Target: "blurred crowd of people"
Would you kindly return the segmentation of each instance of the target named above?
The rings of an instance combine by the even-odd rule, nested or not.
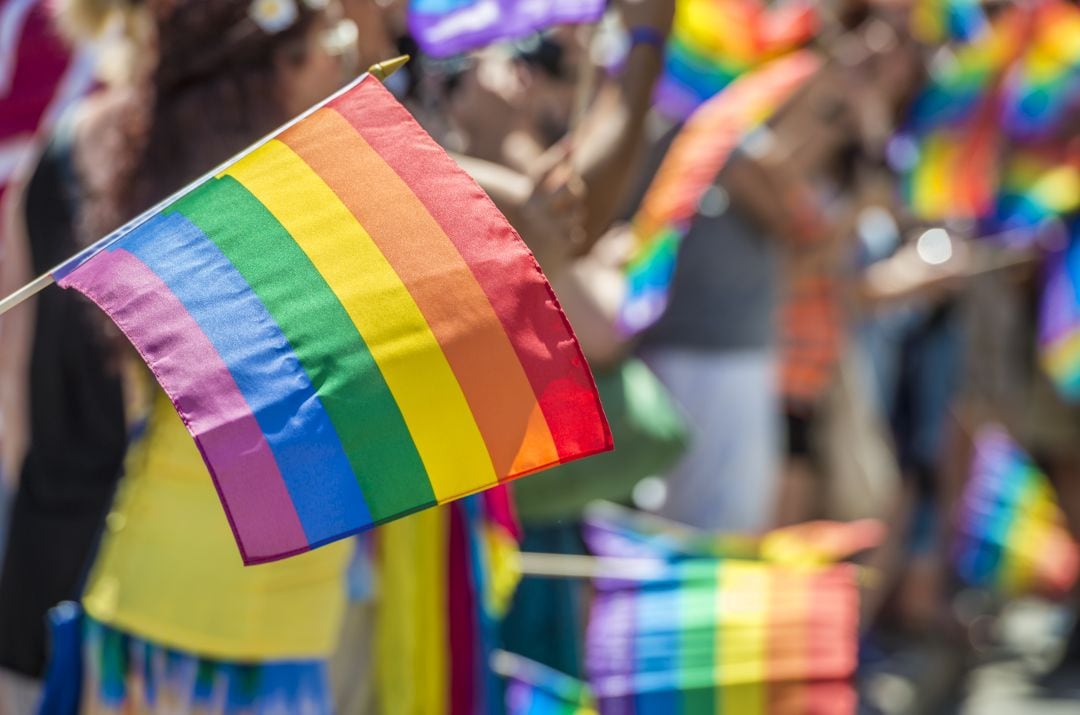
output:
[[[1051,264],[1080,241],[1080,9],[1065,0],[971,4],[910,0],[830,0],[757,6],[747,0],[614,0],[599,23],[556,27],[464,54],[434,58],[410,34],[406,0],[4,0],[0,7],[0,180],[3,184],[0,295],[7,295],[333,92],[371,64],[407,52],[413,59],[385,83],[421,124],[488,193],[537,257],[582,345],[612,424],[617,449],[275,564],[244,568],[200,456],[171,405],[117,331],[80,296],[53,288],[0,318],[0,435],[4,546],[0,582],[0,715],[35,712],[43,693],[53,712],[502,712],[499,684],[485,658],[498,646],[584,680],[583,633],[591,589],[585,580],[521,574],[516,552],[585,555],[581,520],[594,499],[633,507],[701,535],[753,535],[811,523],[878,520],[880,541],[856,557],[873,574],[862,591],[863,660],[899,638],[946,640],[957,653],[971,651],[973,636],[954,598],[967,586],[955,568],[955,542],[978,433],[987,424],[1001,424],[1050,482],[1063,528],[1080,537],[1080,383],[1049,369],[1039,338]],[[737,39],[797,21],[804,30],[742,61],[730,82],[686,113],[657,100],[691,5],[742,8],[708,17]],[[1053,13],[1062,36],[1032,66],[1061,61],[1067,82],[1047,92],[1057,116],[1037,131],[1009,133],[997,117],[952,125],[941,117],[964,102],[963,82],[977,82],[975,115],[996,102],[994,73],[1040,41],[1040,13]],[[1031,145],[1055,160],[1054,206],[1025,222],[995,221],[966,187],[1005,176],[1006,158]],[[627,329],[628,266],[646,264],[651,215],[663,211],[666,190],[691,199],[689,214],[678,220],[661,311]],[[1063,660],[1046,682],[1080,694],[1080,637],[1062,632]],[[928,168],[931,132],[948,124],[943,147],[960,153],[953,169]],[[1034,27],[1009,50],[994,38],[1024,24]],[[981,19],[966,24],[955,18],[961,6]],[[928,209],[924,194],[953,197]],[[59,603],[80,602],[78,618]]]

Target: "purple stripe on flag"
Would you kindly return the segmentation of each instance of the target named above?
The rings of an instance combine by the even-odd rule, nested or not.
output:
[[[424,52],[436,56],[443,57],[479,48],[495,42],[517,39],[554,25],[595,22],[602,16],[606,0],[471,0],[461,3],[435,3],[422,0],[411,0],[409,14],[409,26],[411,32]]]
[[[307,539],[279,469],[263,433],[224,361],[183,305],[162,280],[132,254],[122,249],[106,250],[58,281],[62,288],[74,287],[87,296],[106,312],[134,344],[174,403],[207,462],[216,465],[211,473],[246,563],[250,554],[293,553],[310,549]],[[132,336],[127,326],[138,324],[138,334]]]

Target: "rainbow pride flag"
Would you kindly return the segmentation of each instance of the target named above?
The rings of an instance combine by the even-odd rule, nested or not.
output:
[[[859,600],[855,567],[847,564],[797,570],[759,562],[718,559],[695,559],[673,564],[663,577],[644,582],[598,581],[586,640],[586,668],[602,714],[669,713],[764,715],[836,715],[855,712],[855,697],[850,680],[856,668]]]
[[[497,641],[497,621],[504,613],[520,570],[504,550],[517,551],[517,532],[506,488],[500,487],[384,525],[374,533],[377,551],[377,580],[373,637],[375,698],[381,715],[414,715],[420,713],[463,715],[500,712],[501,685],[490,665]]]
[[[1080,100],[1080,9],[1074,3],[1044,1],[1035,4],[1025,51],[1010,68],[1003,87],[1004,124],[1012,135],[1022,138],[1045,136],[1058,128]]]
[[[678,0],[672,30],[666,49],[664,71],[655,90],[658,109],[673,118],[685,120],[700,106],[721,91],[742,74],[768,61],[798,48],[808,42],[817,32],[819,21],[816,5],[800,1],[769,7],[757,0]]]
[[[1026,147],[1015,150],[1005,162],[994,208],[993,226],[1006,230],[1038,226],[1048,219],[1069,215],[1080,208],[1080,150],[1064,156],[1058,147],[1050,146],[1046,150]]]
[[[480,48],[494,42],[518,39],[544,28],[559,24],[591,23],[600,20],[607,0],[432,0],[410,0],[408,11],[408,22],[411,33],[424,52],[439,58]]]
[[[777,59],[741,77],[722,93],[708,101],[688,120],[670,147],[633,220],[635,247],[626,269],[627,294],[620,312],[620,324],[625,333],[634,334],[650,326],[661,316],[667,304],[668,292],[674,272],[679,247],[691,224],[702,198],[711,186],[733,150],[749,131],[766,121],[821,65],[821,60],[811,51],[801,51]]]
[[[921,42],[931,44],[953,40],[970,41],[986,28],[987,19],[979,0],[915,0],[912,5],[910,23],[912,35]]]
[[[498,670],[507,680],[505,700],[507,715],[597,715],[594,698],[588,685],[572,677],[531,660],[510,653],[500,652],[497,656]]]
[[[952,551],[959,578],[971,586],[990,588],[1009,596],[1037,593],[1060,596],[1066,594],[1075,582],[1080,564],[1080,553],[1066,531],[1049,482],[1003,428],[997,425],[987,425],[976,434],[973,467],[958,510],[958,534]]]
[[[1080,217],[1073,220],[1069,244],[1064,249],[1049,255],[1046,267],[1046,278],[1040,307],[1039,326],[1039,349],[1041,366],[1051,378],[1063,398],[1071,402],[1080,402]]]
[[[935,63],[928,86],[913,103],[910,115],[894,146],[905,150],[893,152],[894,164],[903,175],[904,196],[911,209],[922,219],[937,220],[956,218],[981,220],[988,231],[1016,228],[1026,213],[1045,217],[1047,210],[1061,216],[1059,205],[1071,202],[1068,172],[1073,171],[1057,134],[1069,111],[1080,102],[1080,10],[1077,6],[1055,0],[1006,7],[971,43],[959,47],[950,61]],[[1046,154],[1055,158],[1046,166]],[[1058,143],[1047,152],[1044,145]],[[1038,162],[1031,156],[1043,153]]]
[[[204,456],[247,564],[300,553],[383,522],[579,457],[612,449],[610,435],[588,366],[550,287],[525,245],[488,199],[374,78],[366,77],[133,228],[128,226],[54,272],[58,284],[79,290],[104,309],[133,343],[172,400]]]

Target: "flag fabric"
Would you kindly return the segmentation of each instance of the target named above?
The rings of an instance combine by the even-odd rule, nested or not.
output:
[[[374,78],[367,77],[133,228],[128,226],[53,272],[59,285],[77,289],[103,308],[137,348],[174,404],[204,456],[247,565],[303,552],[423,508],[447,502],[547,467],[612,448],[611,437],[587,364],[557,300],[528,249],[479,187],[459,169]]]
[[[953,40],[970,41],[986,28],[987,19],[979,0],[915,0],[912,5],[910,23],[912,35],[923,43],[939,43]]]
[[[410,0],[408,19],[410,31],[423,51],[437,57],[444,57],[480,48],[494,42],[518,39],[556,24],[590,23],[599,20],[605,10],[606,0]]]
[[[832,715],[855,712],[855,697],[850,681],[856,668],[859,602],[855,566],[839,565],[802,569],[728,559],[690,559],[671,565],[663,577],[643,582],[598,581],[586,642],[586,668],[602,714],[667,713],[705,715],[710,713]]]
[[[611,504],[597,503],[587,510],[583,535],[590,551],[596,556],[654,560],[657,566],[641,579],[599,578],[586,639],[586,667],[600,713],[718,713],[837,714],[854,712],[854,695],[850,680],[856,664],[859,595],[855,567],[835,562],[881,542],[884,527],[872,520],[850,523],[814,522],[776,530],[760,537],[712,535]]]
[[[757,66],[800,47],[809,41],[818,29],[819,19],[814,4],[801,1],[770,7],[756,0],[678,0],[671,35],[666,46],[664,71],[657,85],[656,100],[659,109],[672,118],[685,120],[702,104],[717,94],[738,77]]]
[[[1029,21],[1029,33],[1024,51],[1010,68],[1003,84],[1004,124],[1013,135],[1022,138],[1045,136],[1059,127],[1080,100],[1080,24],[1080,8],[1069,2],[1045,1],[1034,5]]]
[[[1044,147],[1027,147],[1014,151],[1004,164],[992,220],[994,225],[1006,230],[1037,227],[1047,220],[1070,215],[1080,208],[1080,146],[1065,152],[1052,145]]]
[[[1073,218],[1067,245],[1061,250],[1049,254],[1045,268],[1046,277],[1041,300],[1039,318],[1039,353],[1041,365],[1051,379],[1061,397],[1071,403],[1080,402],[1080,218]]]
[[[652,325],[664,311],[681,241],[689,229],[699,205],[737,144],[753,129],[768,119],[821,65],[821,61],[812,51],[801,51],[773,61],[741,77],[723,92],[712,98],[691,116],[671,145],[633,220],[635,247],[627,268],[627,295],[618,317],[625,333],[634,334]]]
[[[928,220],[964,219],[980,221],[986,232],[1013,229],[1025,216],[1014,212],[1046,208],[1056,212],[1062,203],[1069,203],[1068,174],[1074,170],[1061,143],[1060,130],[1080,97],[1080,43],[1074,41],[1080,31],[1080,10],[1070,3],[1049,0],[1028,5],[1006,7],[985,30],[933,67],[929,84],[914,102],[905,126],[893,143],[892,162],[901,173],[905,200],[918,217]],[[1052,173],[1046,172],[1047,157],[1057,157]]]
[[[520,571],[513,557],[517,552],[517,527],[510,515],[507,489],[500,487],[389,524],[375,531],[378,559],[374,640],[376,698],[379,712],[388,715],[410,715],[417,712],[462,715],[501,712],[502,695],[499,680],[489,666],[497,641],[497,623],[508,603]]]
[[[1008,597],[1036,593],[1051,596],[1063,596],[1071,590],[1080,567],[1080,553],[1065,529],[1063,518],[1048,480],[1000,425],[988,425],[979,430],[975,438],[975,452],[970,476],[960,502],[957,521],[958,531],[953,548],[954,561],[959,577],[970,586],[988,588]]]
[[[523,657],[507,653],[499,653],[500,671],[507,679],[505,702],[507,715],[597,715],[594,698],[588,685],[570,676]]]

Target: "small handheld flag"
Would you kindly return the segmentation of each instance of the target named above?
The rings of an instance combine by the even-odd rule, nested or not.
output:
[[[841,714],[855,712],[855,697],[850,681],[856,666],[859,597],[855,566],[844,564],[799,569],[760,562],[723,559],[690,559],[672,564],[666,576],[649,582],[598,581],[586,641],[586,668],[602,714],[629,713],[737,713],[749,715]]]
[[[1062,398],[1073,403],[1080,402],[1080,219],[1074,219],[1069,242],[1065,248],[1048,256],[1046,268],[1046,279],[1040,307],[1039,324],[1039,351],[1041,365],[1050,377]]]
[[[1049,481],[1001,426],[989,425],[980,430],[975,437],[975,454],[971,473],[958,509],[958,532],[953,552],[958,575],[967,585],[995,589],[1008,597],[1035,592],[1044,595],[1062,595],[1068,592],[1076,580],[1080,563],[1080,553],[1064,527],[1063,516],[1058,508]]]
[[[525,245],[479,187],[442,151],[374,77],[368,75],[148,217],[116,233],[52,272],[59,285],[85,293],[113,319],[141,354],[172,401],[204,456],[246,564],[282,559],[432,505],[441,504],[550,466],[612,448],[611,436],[587,364],[550,287]]]
[[[678,0],[671,34],[666,49],[664,70],[656,90],[657,105],[661,111],[675,119],[685,120],[700,106],[721,91],[739,76],[766,62],[806,44],[819,29],[818,9],[814,4],[801,1],[770,7],[758,0]]]
[[[621,328],[630,335],[650,327],[661,315],[667,306],[668,292],[674,274],[678,249],[698,210],[700,202],[735,148],[748,132],[768,119],[821,65],[821,60],[811,51],[801,51],[773,61],[741,77],[722,93],[709,100],[688,120],[673,143],[650,186],[633,221],[635,248],[627,267],[627,295],[620,313]]]

